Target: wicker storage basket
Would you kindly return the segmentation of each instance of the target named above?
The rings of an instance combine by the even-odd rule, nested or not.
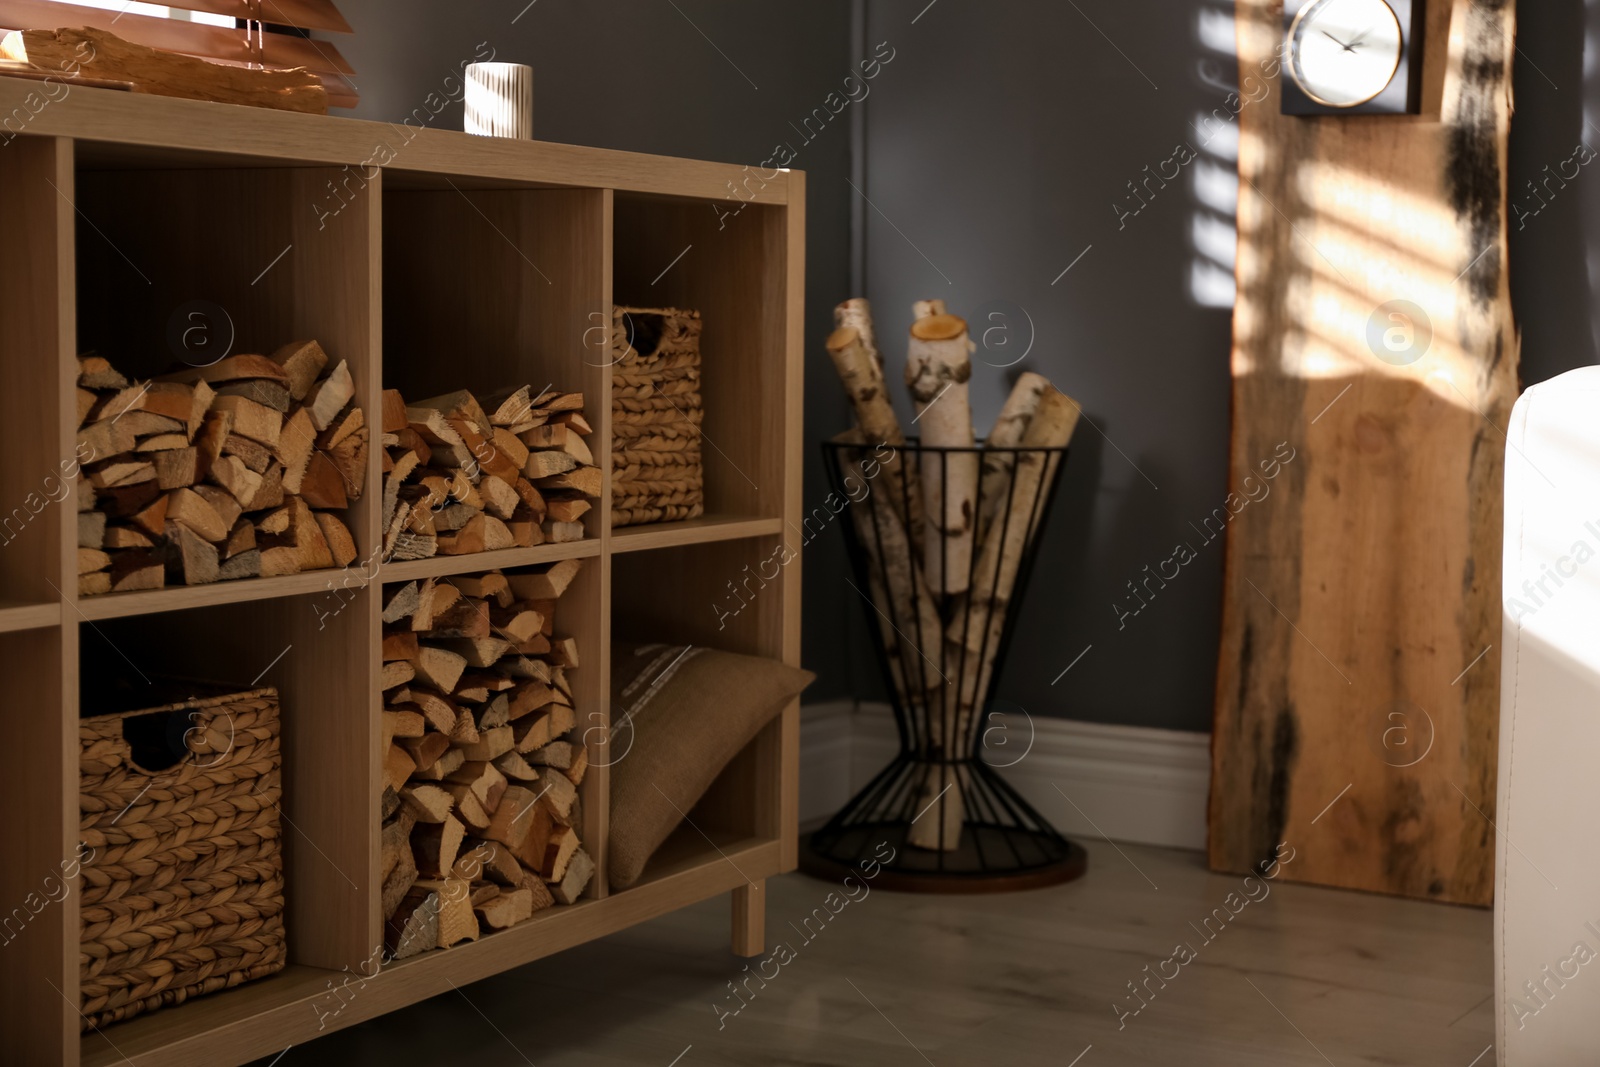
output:
[[[701,318],[696,310],[619,307],[614,308],[613,330],[612,479],[612,525],[618,526],[693,518],[702,514],[704,501],[701,438],[700,350]]]
[[[280,799],[279,706],[275,688],[225,693],[220,685],[162,684],[168,705],[87,717],[80,721],[80,850],[84,855],[81,880],[80,979],[84,1029],[104,1025],[279,971],[285,964],[284,896],[278,804]]]

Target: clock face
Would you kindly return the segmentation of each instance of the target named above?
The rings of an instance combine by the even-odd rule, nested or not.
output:
[[[1316,102],[1333,107],[1353,107],[1373,99],[1390,83],[1399,68],[1404,41],[1400,23],[1393,9],[1383,0],[1313,0],[1296,16],[1289,33],[1291,75],[1302,91]]]

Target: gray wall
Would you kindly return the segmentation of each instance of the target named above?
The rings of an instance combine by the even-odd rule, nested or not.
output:
[[[1231,4],[1140,0],[1080,0],[1077,4],[987,3],[876,0],[869,5],[869,40],[892,40],[900,53],[868,103],[866,139],[867,194],[875,206],[865,228],[868,289],[880,312],[882,336],[904,338],[912,299],[940,295],[992,342],[978,352],[971,392],[979,433],[991,423],[1017,370],[1037,370],[1081,402],[1090,424],[1080,424],[1046,533],[1000,695],[1035,714],[1198,730],[1209,729],[1220,608],[1221,540],[1207,547],[1140,614],[1121,623],[1112,608],[1146,564],[1157,565],[1226,494],[1230,330],[1232,141],[1226,132],[1205,140],[1190,124],[1221,104],[1233,80]],[[1137,214],[1123,219],[1113,207],[1148,165],[1155,172],[1182,141],[1200,153]],[[1208,257],[1196,248],[1196,231],[1225,239]],[[1225,194],[1208,208],[1197,199],[1197,190],[1216,188]],[[1031,319],[1032,349],[1016,368],[1005,368],[1025,346]],[[1206,27],[1227,52],[1202,42],[1202,11]]]
[[[359,72],[364,117],[399,120],[482,41],[536,68],[536,134],[542,139],[753,163],[784,139],[801,149],[794,165],[809,172],[806,507],[825,497],[813,442],[848,425],[849,415],[821,349],[833,303],[852,292],[852,212],[859,264],[885,338],[904,338],[912,299],[941,295],[989,336],[972,383],[976,423],[987,426],[1017,369],[1039,369],[1082,402],[1092,424],[1079,428],[1000,695],[1035,714],[1194,730],[1209,730],[1220,607],[1222,543],[1213,543],[1123,629],[1110,605],[1226,494],[1233,164],[1230,134],[1194,124],[1223,103],[1235,79],[1228,0],[1077,0],[1076,5],[1012,0],[867,0],[860,23],[845,0],[677,0],[539,0],[511,24],[522,3],[448,7],[419,0],[345,0],[357,37],[342,44]],[[1530,218],[1512,217],[1512,290],[1523,335],[1523,380],[1529,383],[1595,360],[1600,324],[1600,181],[1587,169]],[[1585,79],[1584,49],[1600,48],[1600,5],[1579,0],[1523,0],[1512,143],[1512,200],[1536,208],[1525,183],[1568,157],[1580,139],[1600,149],[1600,87]],[[805,662],[821,675],[807,699],[882,695],[857,596],[846,586],[838,537],[820,536],[805,555]],[[883,42],[894,52],[861,100],[807,144],[792,129]],[[1184,142],[1199,153],[1139,214],[1121,217],[1112,204]],[[851,122],[864,122],[852,172]],[[904,356],[893,342],[884,347],[896,372]],[[458,108],[436,121],[459,129]],[[848,185],[853,172],[870,205]]]
[[[355,116],[397,122],[409,115],[487,41],[499,60],[526,62],[535,68],[535,137],[543,140],[742,163],[760,164],[781,139],[800,143],[788,125],[811,111],[849,72],[849,8],[845,0],[766,0],[759,6],[728,2],[645,0],[548,0],[444,5],[432,0],[344,0],[339,4],[356,33],[336,41],[355,69],[362,102]],[[831,303],[848,288],[848,125],[840,121],[802,148],[793,165],[809,173],[807,235],[808,347],[814,349],[831,328]],[[835,623],[847,606],[825,575],[843,570],[843,548],[836,536],[820,537],[806,553],[804,657],[820,674],[807,699],[843,698],[850,691],[847,632]],[[825,360],[807,365],[806,442],[834,432],[849,414]],[[807,471],[805,500],[819,503],[827,492],[814,463]],[[459,102],[441,113],[430,125],[459,131],[463,121]]]
[[[893,41],[900,53],[868,104],[865,146],[866,193],[876,205],[865,226],[868,291],[883,311],[882,335],[903,337],[911,299],[939,295],[983,329],[983,307],[1031,317],[1034,348],[1019,368],[1039,370],[1082,402],[1093,425],[1079,428],[1000,695],[1036,714],[1193,730],[1210,727],[1220,611],[1222,541],[1215,541],[1123,629],[1110,605],[1145,565],[1161,557],[1226,495],[1229,389],[1231,137],[1195,123],[1222,103],[1235,82],[1230,4],[1221,0],[1077,0],[1077,5],[871,0],[867,38]],[[1600,150],[1600,86],[1584,80],[1584,51],[1600,42],[1600,5],[1579,0],[1522,0],[1511,154],[1512,200],[1540,213],[1511,217],[1512,292],[1523,335],[1523,381],[1531,383],[1594,360],[1600,303],[1588,297],[1600,280],[1600,181],[1588,168],[1540,207],[1525,184],[1569,157],[1581,139]],[[1199,156],[1137,214],[1122,219],[1111,203],[1183,141]],[[1006,370],[974,364],[975,421],[986,427],[1004,396]],[[1051,681],[1089,645],[1093,648],[1057,683]],[[1069,273],[1052,282],[1087,246],[1093,246]]]
[[[1515,112],[1511,133],[1510,214],[1510,273],[1514,310],[1522,335],[1521,378],[1530,385],[1569,369],[1596,362],[1596,339],[1600,322],[1600,204],[1600,160],[1590,163],[1563,189],[1559,180],[1533,194],[1528,186],[1566,162],[1580,142],[1600,151],[1600,119],[1600,70],[1585,77],[1585,68],[1600,60],[1600,4],[1578,0],[1524,0],[1518,6],[1518,51],[1514,71]]]

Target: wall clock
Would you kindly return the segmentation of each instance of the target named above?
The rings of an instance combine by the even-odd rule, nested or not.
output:
[[[1420,100],[1422,13],[1425,0],[1285,0],[1281,99],[1283,114],[1305,115],[1417,113]]]

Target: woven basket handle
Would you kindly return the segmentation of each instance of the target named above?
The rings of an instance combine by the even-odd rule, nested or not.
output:
[[[126,746],[126,757],[129,765],[150,774],[163,773],[191,756],[203,766],[218,762],[233,747],[233,723],[225,708],[203,706],[178,708],[126,715],[122,721],[122,739]]]

